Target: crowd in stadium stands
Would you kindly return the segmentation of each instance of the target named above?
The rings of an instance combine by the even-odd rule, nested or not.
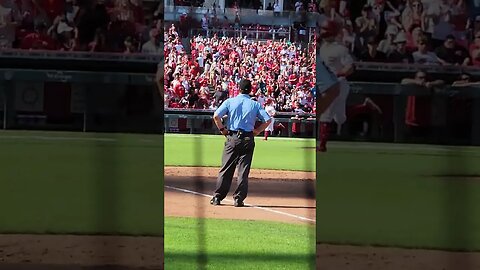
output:
[[[319,6],[321,12],[342,26],[342,34],[339,38],[350,50],[357,60],[367,62],[410,63],[432,65],[470,65],[475,63],[471,48],[469,53],[468,26],[468,15],[464,0],[440,0],[436,1],[418,0],[364,0],[359,14],[355,17],[349,9],[347,1],[322,0]],[[472,48],[476,47],[475,42]]]
[[[273,57],[274,53],[279,53],[286,46],[286,41],[269,41],[271,45],[265,45],[255,39],[269,38],[256,30],[266,31],[283,37],[296,36],[301,27],[290,28],[289,35],[277,26],[241,25],[238,16],[233,23],[227,18],[220,19],[214,14],[206,14],[200,21],[203,35],[210,38],[192,40],[192,53],[188,57],[176,36],[179,30],[183,38],[188,35],[182,27],[183,14],[180,18],[180,29],[171,29],[175,34],[166,35],[166,77],[165,82],[167,105],[171,107],[215,108],[223,98],[235,95],[234,82],[243,76],[251,76],[260,90],[256,94],[261,101],[270,98],[278,99],[278,111],[291,111],[296,109],[296,100],[300,100],[300,106],[305,106],[307,111],[313,109],[308,106],[309,91],[299,87],[300,82],[290,83],[289,76],[293,78],[313,77],[313,71],[306,74],[295,72],[301,67],[309,67],[314,64],[305,59],[298,58],[299,54],[287,61],[288,68],[279,72],[285,57]],[[470,29],[480,30],[480,16],[474,23],[469,20],[464,0],[368,0],[358,1],[336,0],[307,0],[303,2],[299,0],[290,8],[298,12],[306,11],[320,13],[322,18],[336,21],[341,30],[337,40],[347,46],[356,60],[362,62],[411,63],[430,65],[480,65],[480,31],[473,40],[469,39]],[[247,39],[241,40],[229,36],[226,30],[239,29],[248,31]],[[275,66],[278,70],[260,70],[256,67],[263,64]],[[278,3],[267,1],[269,9],[274,11]],[[240,68],[245,64],[252,66],[251,71]],[[212,95],[209,87],[213,87],[216,92]],[[273,48],[266,53],[268,46]],[[183,25],[192,26],[184,21]],[[238,2],[232,2],[238,7]],[[237,55],[235,60],[231,55]],[[218,37],[212,38],[216,33]],[[267,53],[272,53],[270,58]]]
[[[368,62],[411,63],[433,65],[480,65],[480,16],[473,20],[469,20],[466,4],[466,0],[332,0],[298,0],[292,2],[292,6],[283,9],[299,12],[319,12],[323,18],[335,20],[341,27],[342,31],[338,39],[347,46],[358,61]],[[224,28],[223,24],[220,19],[210,19],[209,22],[203,22],[204,26],[210,23],[209,28]],[[250,33],[257,29],[264,30],[271,30],[263,26],[248,26]],[[275,11],[276,1],[268,1],[266,9]],[[264,8],[255,4],[259,1],[248,1],[248,8]],[[234,1],[232,5],[242,7],[246,3]],[[302,29],[290,29],[295,34]],[[230,25],[233,29],[239,22],[235,22]]]
[[[252,98],[263,104],[274,101],[277,111],[291,111],[301,114],[305,112],[314,112],[315,106],[313,89],[315,74],[314,47],[302,48],[298,45],[292,44],[284,40],[262,42],[247,38],[221,37],[214,36],[209,38],[199,35],[192,38],[190,42],[190,48],[184,48],[174,26],[170,26],[168,33],[165,37],[165,77],[164,81],[165,97],[165,106],[172,108],[216,109],[226,98],[238,95],[239,90],[237,83],[243,78],[249,78],[253,81]]]
[[[469,23],[465,0],[440,0],[436,1],[420,0],[365,0],[359,14],[353,17],[346,1],[320,1],[320,11],[343,26],[343,34],[340,39],[351,51],[358,61],[370,62],[409,63],[432,65],[477,65],[479,41],[477,37],[471,46],[469,40]]]
[[[149,9],[143,4],[143,0],[0,0],[0,48],[5,49],[48,50],[132,53],[159,54],[161,50],[160,41],[160,34],[162,30],[163,12],[163,3],[154,3],[155,7]]]

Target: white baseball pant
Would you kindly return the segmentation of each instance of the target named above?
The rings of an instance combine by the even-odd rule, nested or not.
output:
[[[333,120],[339,125],[345,124],[346,120],[346,104],[348,96],[350,91],[350,87],[348,81],[344,78],[339,78],[340,86],[340,92],[339,94],[332,103],[325,111],[325,112],[320,115],[320,122],[330,122]]]
[[[271,122],[267,127],[265,130],[268,131],[273,132],[274,130],[274,124],[275,120],[274,117],[271,117],[272,121]]]

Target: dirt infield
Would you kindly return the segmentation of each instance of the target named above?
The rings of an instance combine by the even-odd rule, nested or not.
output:
[[[214,207],[209,204],[210,197],[215,184],[218,168],[165,167],[165,216],[176,216],[201,217],[252,220],[268,220],[293,223],[314,223],[314,221],[306,221],[295,217],[284,215],[285,213],[308,218],[315,219],[315,208],[314,185],[315,173],[267,170],[251,170],[250,192],[246,202],[263,208],[237,209],[231,206],[232,202],[226,202],[224,207]],[[480,269],[480,253],[468,253],[396,248],[351,246],[345,245],[331,245],[319,244],[317,248],[317,269],[322,270],[443,270],[469,270]],[[283,213],[270,212],[264,208],[279,211]],[[232,189],[236,186],[233,182]]]
[[[340,269],[345,270],[411,270],[475,270],[480,269],[480,253],[476,252],[450,252],[434,250],[407,249],[380,247],[351,246],[341,245],[327,245],[321,244],[317,246],[317,270],[336,270]]]
[[[45,269],[60,270],[95,269],[114,269],[123,270],[146,269],[163,269],[163,237],[138,237],[116,236],[88,236],[66,235],[0,235],[0,270],[41,270]]]
[[[249,195],[245,201],[249,206],[245,208],[234,208],[231,195],[235,187],[235,183],[232,183],[231,191],[226,199],[222,202],[222,206],[214,207],[209,204],[215,185],[218,168],[167,167],[165,167],[165,216],[171,216],[216,218],[227,219],[260,220],[279,221],[293,223],[306,223],[313,224],[315,220],[315,194],[314,173],[267,170],[251,170],[249,185]]]
[[[287,171],[279,170],[254,169],[251,169],[249,176],[249,179],[256,180],[315,180],[316,174],[315,172]],[[188,177],[198,176],[204,178],[215,178],[218,174],[218,168],[212,167],[165,167],[164,170],[165,177],[168,178],[173,176]],[[235,173],[235,178],[237,175]]]

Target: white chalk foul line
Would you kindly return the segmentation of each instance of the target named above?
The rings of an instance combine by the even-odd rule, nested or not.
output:
[[[245,203],[245,207],[246,206],[257,209],[282,215],[290,217],[304,221],[313,222],[315,222],[315,220],[301,216],[280,211],[264,207],[254,205]],[[165,185],[165,188],[167,188],[179,191],[186,193],[197,195],[209,198],[213,196],[206,194],[198,192],[180,188],[175,187],[171,186]],[[233,203],[233,201],[228,199],[223,200],[228,202]]]

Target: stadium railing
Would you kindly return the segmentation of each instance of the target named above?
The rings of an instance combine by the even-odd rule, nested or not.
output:
[[[212,8],[197,7],[193,8],[185,6],[179,6],[167,5],[165,8],[164,18],[166,22],[173,21],[178,21],[185,12],[190,17],[200,21],[204,14],[209,14],[210,18],[214,16],[214,14],[221,20],[226,16],[232,24],[238,12],[240,19],[240,24],[257,24],[257,23],[269,25],[281,25],[288,26],[293,24],[296,22],[304,22],[309,27],[315,27],[315,26],[321,14],[315,13],[310,13],[306,12],[302,13],[298,13],[293,11],[284,11],[274,15],[274,11],[266,10],[242,9],[225,8],[223,9],[217,8],[213,14]]]
[[[212,118],[214,110],[206,109],[189,109],[165,108],[165,132],[187,132],[191,134],[200,133],[219,134],[218,129],[213,125]],[[287,133],[283,136],[294,137],[292,136],[301,137],[315,137],[315,132],[314,128],[315,120],[315,116],[311,114],[307,113],[301,115],[293,113],[279,112],[275,118],[275,123],[282,123],[287,129]],[[294,136],[294,130],[296,134]]]
[[[27,50],[14,49],[10,50],[0,51],[0,68],[9,69],[29,69],[52,70],[65,70],[88,71],[113,72],[146,73],[155,73],[158,65],[162,59],[164,55],[134,54],[129,55],[118,53],[103,53],[81,52],[46,51],[40,50]]]
[[[234,37],[234,38],[238,37],[242,38],[245,36],[250,39],[257,40],[265,40],[263,41],[272,40],[279,40],[286,39],[291,42],[291,32],[287,30],[283,31],[267,31],[261,30],[240,28],[232,30],[232,29],[225,30],[223,29],[217,29],[213,28],[209,30],[209,35],[210,37],[216,34],[220,37]],[[190,33],[189,36],[191,37],[199,35],[206,35],[205,30],[201,29],[190,29]]]
[[[355,66],[356,70],[372,71],[381,72],[403,72],[414,73],[419,70],[434,74],[455,74],[457,75],[463,71],[465,71],[473,75],[480,75],[480,70],[478,67],[470,66],[458,66],[450,65],[452,66],[432,65],[413,64],[395,63],[386,63],[364,62],[355,62]]]
[[[381,82],[400,82],[403,78],[412,77],[419,70],[425,71],[434,79],[441,79],[447,82],[450,81],[452,82],[456,80],[462,72],[467,72],[473,76],[480,76],[480,70],[478,67],[466,66],[450,66],[432,65],[410,64],[388,63],[377,63],[355,62],[355,71],[349,78],[350,81]]]
[[[128,54],[118,53],[86,52],[78,51],[72,52],[62,51],[40,50],[32,50],[10,49],[2,49],[0,52],[0,59],[13,58],[26,58],[31,59],[35,58],[52,59],[64,59],[69,60],[73,59],[80,60],[104,60],[137,62],[139,61],[144,62],[154,62],[159,63],[161,59],[161,55],[151,54],[138,53]]]

